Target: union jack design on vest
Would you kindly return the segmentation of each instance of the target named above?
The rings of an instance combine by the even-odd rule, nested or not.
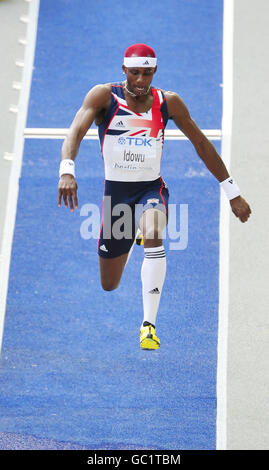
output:
[[[111,84],[111,102],[110,107],[104,121],[99,125],[99,138],[105,169],[105,179],[113,181],[153,181],[160,177],[160,170],[164,139],[164,131],[168,118],[167,106],[165,97],[162,91],[156,88],[150,88],[153,96],[153,101],[151,109],[143,113],[137,113],[131,110],[128,106],[124,96],[123,84]]]

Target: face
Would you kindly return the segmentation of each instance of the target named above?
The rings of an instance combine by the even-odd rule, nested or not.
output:
[[[136,96],[142,96],[147,94],[157,68],[157,66],[154,68],[128,68],[123,65],[122,67],[124,72],[126,75],[127,83],[129,91],[133,92]]]

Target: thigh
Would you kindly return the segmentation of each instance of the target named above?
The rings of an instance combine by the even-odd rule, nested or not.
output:
[[[135,213],[133,201],[128,196],[128,186],[124,185],[123,183],[106,181],[105,184],[105,191],[103,199],[102,216],[102,221],[98,244],[98,253],[100,257],[107,259],[114,259],[119,257],[128,253],[133,243],[135,235]]]
[[[144,241],[144,246],[147,247],[161,246],[163,238],[163,232],[166,226],[167,222],[167,218],[166,213],[157,209],[150,208],[150,209],[145,210],[140,219],[139,223],[139,227],[143,235]]]
[[[161,178],[156,181],[152,182],[152,184],[148,186],[147,190],[142,193],[139,199],[136,203],[136,223],[140,225],[144,213],[150,209],[154,209],[164,213],[166,216],[166,223],[168,220],[168,210],[169,192],[167,186]]]
[[[161,178],[158,180],[153,182],[148,189],[144,192],[139,201],[136,212],[136,219],[144,238],[145,247],[158,246],[162,244],[163,231],[165,228],[168,221],[168,210],[169,192],[167,186]]]

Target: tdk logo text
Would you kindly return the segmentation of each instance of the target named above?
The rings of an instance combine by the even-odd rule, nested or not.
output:
[[[118,143],[122,145],[127,145],[132,146],[132,145],[137,146],[141,146],[148,147],[146,146],[152,147],[151,140],[153,139],[149,138],[130,137],[124,137],[126,138],[121,137],[118,139]]]

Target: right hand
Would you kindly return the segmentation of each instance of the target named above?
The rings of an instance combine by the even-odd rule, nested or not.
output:
[[[233,212],[235,216],[239,218],[242,223],[246,222],[250,216],[251,212],[250,206],[248,204],[245,200],[245,199],[240,196],[238,196],[229,201]]]
[[[65,175],[62,175],[59,181],[58,188],[58,205],[60,208],[61,204],[62,197],[66,208],[68,208],[68,203],[69,201],[69,205],[72,212],[74,211],[74,207],[78,210],[77,188],[78,187],[75,178],[71,175],[67,174],[63,174]]]

